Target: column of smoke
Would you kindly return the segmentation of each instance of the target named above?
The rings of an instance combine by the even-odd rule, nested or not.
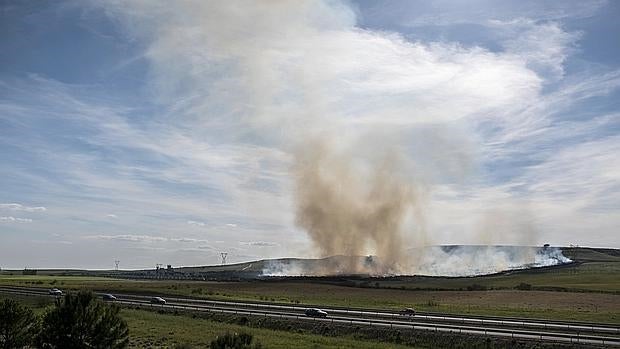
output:
[[[368,273],[377,274],[404,273],[409,265],[409,255],[404,248],[405,244],[402,229],[404,218],[408,213],[417,212],[416,207],[421,202],[419,193],[412,181],[401,177],[399,169],[400,159],[398,155],[389,152],[373,162],[369,162],[368,174],[355,167],[351,158],[336,154],[329,141],[322,139],[314,139],[304,143],[297,151],[293,171],[295,178],[296,219],[299,226],[305,229],[322,256],[362,256],[368,254],[376,255],[382,263],[361,263],[358,258],[343,259],[333,265],[322,266],[332,270],[313,271],[317,273]],[[422,216],[417,214],[418,221],[422,221]]]

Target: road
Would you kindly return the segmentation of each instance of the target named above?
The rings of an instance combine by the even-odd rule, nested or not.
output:
[[[363,325],[399,329],[426,330],[440,332],[493,336],[566,343],[577,343],[610,346],[620,346],[620,326],[607,324],[515,318],[472,316],[458,316],[451,314],[419,313],[414,316],[404,316],[395,312],[366,309],[348,309],[328,307],[319,307],[329,313],[328,318],[310,318],[305,316],[304,311],[310,306],[288,305],[195,299],[191,298],[166,296],[167,305],[154,305],[149,302],[152,296],[114,293],[118,304],[154,308],[177,309],[260,316],[303,321],[317,321],[336,324]],[[28,287],[0,287],[0,293],[37,296],[48,296],[48,289]],[[95,292],[100,295],[106,292]]]

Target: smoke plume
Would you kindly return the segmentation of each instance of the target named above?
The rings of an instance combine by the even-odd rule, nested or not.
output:
[[[296,154],[294,169],[296,188],[296,219],[299,226],[305,229],[322,256],[332,256],[336,255],[355,256],[371,254],[378,256],[383,263],[379,273],[402,273],[408,264],[408,256],[405,252],[402,226],[407,213],[414,212],[418,199],[416,188],[411,182],[401,176],[398,167],[402,160],[395,154],[385,154],[374,162],[368,163],[366,173],[360,169],[356,169],[351,157],[336,154],[329,141],[317,139],[304,143]],[[368,268],[358,265],[351,259],[346,266],[339,266],[350,273],[368,272]]]
[[[511,198],[478,190],[478,199],[463,185],[476,159],[477,130],[485,122],[521,107],[539,94],[541,79],[513,54],[451,44],[417,42],[396,33],[367,29],[357,23],[356,12],[347,1],[291,1],[266,2],[188,1],[172,6],[163,1],[156,6],[142,2],[110,2],[106,10],[122,19],[133,34],[148,39],[151,43],[145,55],[150,64],[153,95],[163,103],[174,102],[171,114],[182,112],[190,126],[184,127],[182,139],[208,137],[209,144],[194,149],[216,151],[217,145],[236,144],[222,158],[229,159],[238,151],[245,155],[257,149],[275,156],[256,159],[257,166],[272,184],[259,189],[241,180],[248,170],[242,160],[224,186],[237,199],[252,190],[256,197],[248,216],[269,205],[278,216],[260,217],[262,222],[277,222],[291,232],[293,222],[280,222],[294,211],[294,222],[309,236],[312,246],[297,247],[298,238],[280,245],[311,257],[353,256],[321,267],[327,272],[387,274],[414,273],[427,263],[424,251],[411,252],[410,246],[422,247],[438,243],[480,243],[472,229],[485,207],[507,202]],[[503,230],[492,225],[493,242],[506,243]],[[201,120],[203,128],[191,126],[191,120]],[[281,166],[279,153],[290,154]],[[274,203],[286,202],[284,209]],[[488,196],[493,201],[481,204]],[[479,117],[480,123],[468,122]]]

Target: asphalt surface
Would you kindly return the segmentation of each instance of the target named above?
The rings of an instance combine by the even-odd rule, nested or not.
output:
[[[406,329],[502,337],[564,343],[577,343],[610,346],[620,346],[620,326],[611,324],[603,324],[503,317],[461,316],[450,314],[426,313],[417,313],[413,316],[403,315],[395,312],[367,309],[350,309],[301,305],[294,306],[263,303],[220,301],[178,297],[162,296],[167,301],[165,305],[151,304],[151,298],[162,295],[155,294],[151,296],[113,293],[117,298],[115,304],[148,308],[161,308],[260,316],[292,320],[313,321],[337,324],[362,325],[398,329]],[[0,287],[0,293],[36,296],[48,296],[48,289],[27,287]],[[310,307],[317,307],[330,314],[325,318],[306,317],[304,311]],[[100,296],[108,292],[95,292]]]

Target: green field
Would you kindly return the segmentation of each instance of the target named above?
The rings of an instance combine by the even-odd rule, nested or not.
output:
[[[127,292],[151,295],[181,295],[199,298],[309,304],[387,309],[396,309],[413,306],[419,310],[468,314],[513,316],[620,323],[620,258],[614,250],[570,249],[564,252],[579,263],[570,266],[536,270],[526,270],[488,276],[455,278],[419,277],[376,279],[331,279],[224,282],[153,280],[124,280],[89,276],[33,275],[29,276],[0,274],[0,285],[47,287],[58,287],[65,290],[85,288],[98,291]],[[527,284],[531,290],[519,290],[514,288],[520,284]]]
[[[348,337],[330,337],[291,331],[280,331],[250,327],[220,322],[183,315],[164,314],[143,310],[123,309],[121,315],[127,321],[130,332],[130,348],[171,348],[177,344],[189,344],[196,348],[204,348],[216,337],[227,332],[236,333],[245,332],[251,334],[267,348],[281,349],[297,348],[413,348],[408,346],[380,343],[375,341],[359,340]],[[49,299],[44,299],[33,297],[20,297],[10,296],[35,309],[38,314],[42,313],[49,304]],[[1,293],[0,300],[4,297]]]
[[[128,322],[130,328],[131,340],[130,348],[157,348],[170,346],[179,343],[188,343],[198,348],[206,347],[216,336],[229,332],[246,332],[251,334],[264,345],[268,348],[280,348],[284,349],[293,348],[412,348],[404,346],[369,341],[356,340],[352,338],[333,337],[273,330],[253,328],[186,316],[178,316],[138,310],[123,310],[122,315]]]

